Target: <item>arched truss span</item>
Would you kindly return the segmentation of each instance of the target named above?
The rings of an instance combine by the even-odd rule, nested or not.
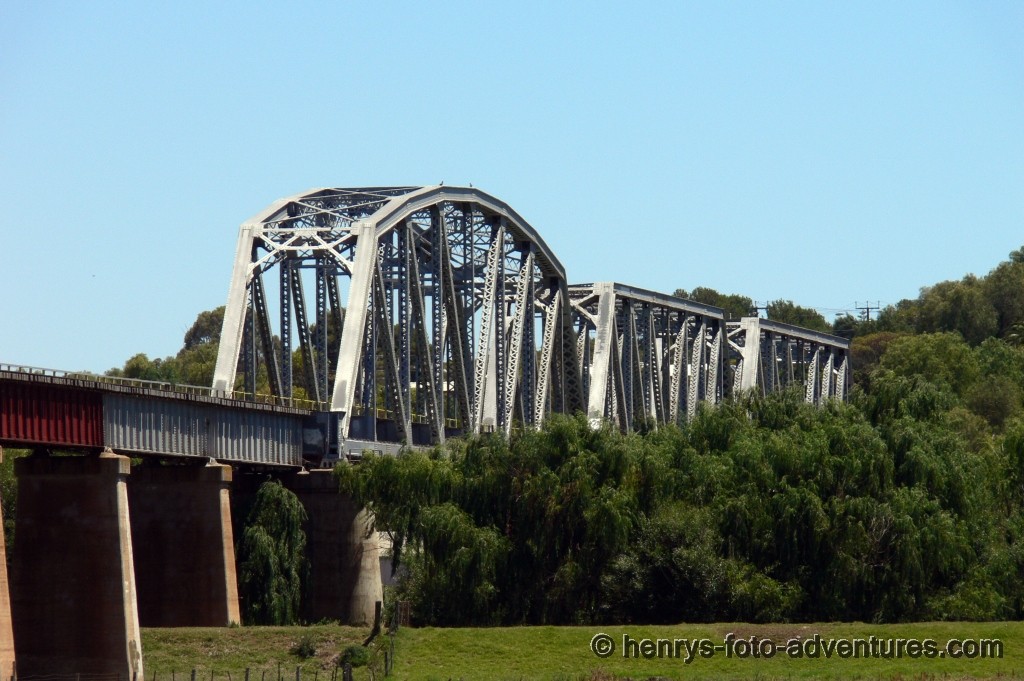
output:
[[[293,384],[303,387],[308,397],[340,414],[340,437],[421,443],[442,441],[447,433],[511,428],[513,421],[539,425],[547,412],[581,410],[583,401],[564,268],[534,229],[506,204],[475,188],[433,186],[319,189],[276,202],[241,226],[215,373],[214,390],[235,391],[237,370],[241,365],[245,392],[253,392],[263,371],[273,394],[290,398]],[[315,292],[307,304],[306,287]],[[293,351],[301,358],[296,372]],[[266,276],[276,268],[277,279]]]

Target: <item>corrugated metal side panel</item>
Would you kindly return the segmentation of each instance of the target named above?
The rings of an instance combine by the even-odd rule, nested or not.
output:
[[[102,401],[99,393],[71,388],[10,382],[5,382],[0,385],[0,440],[30,444],[84,447],[103,447],[102,419]]]
[[[208,457],[209,408],[192,403],[140,397],[116,393],[104,393],[103,398],[105,444],[115,451]]]
[[[264,412],[219,409],[212,413],[211,426],[212,439],[210,456],[219,459],[254,463],[298,466],[302,464],[302,418]]]

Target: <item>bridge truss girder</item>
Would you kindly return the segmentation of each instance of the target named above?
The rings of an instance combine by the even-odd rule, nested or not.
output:
[[[247,390],[255,381],[255,365],[259,357],[274,395],[291,396],[293,333],[301,356],[307,395],[340,415],[339,436],[424,443],[444,441],[446,432],[510,431],[514,421],[537,426],[550,411],[575,411],[583,406],[564,268],[530,225],[504,203],[474,188],[431,186],[316,190],[277,202],[241,226],[215,373],[213,389],[233,392],[240,357],[244,358]],[[263,275],[276,267],[279,271],[276,336]],[[328,319],[340,329],[335,360],[327,347]],[[315,296],[306,297],[300,270],[314,270]],[[340,309],[339,281],[347,281],[348,307]],[[307,298],[314,300],[315,310],[306,309]],[[257,333],[262,353],[254,351]],[[377,432],[380,423],[390,432]]]
[[[569,286],[569,294],[573,309],[578,354],[587,400],[587,418],[595,428],[606,419],[627,433],[641,423],[652,425],[675,423],[695,416],[700,401],[716,405],[722,397],[724,322],[722,309],[617,283],[605,282]]]
[[[846,400],[850,371],[850,341],[840,337],[758,317],[743,317],[740,321],[727,323],[728,334],[729,364],[732,374],[731,384],[733,395],[753,390],[765,394],[781,391],[794,384],[800,385],[806,401],[818,406],[831,399]]]

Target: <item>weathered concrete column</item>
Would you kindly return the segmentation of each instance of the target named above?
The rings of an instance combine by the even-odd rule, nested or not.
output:
[[[132,535],[137,581],[140,625],[145,627],[226,626],[241,621],[239,605],[229,491],[232,479],[231,467],[210,462],[205,465],[161,465],[156,462],[147,462],[134,468],[128,483],[128,493],[132,522]]]
[[[5,536],[2,530],[3,526],[2,512],[0,512],[0,679],[9,679],[14,671],[15,654],[10,602],[10,590],[7,569]],[[3,448],[0,446],[0,464],[3,460]]]
[[[341,494],[332,472],[327,470],[314,470],[296,474],[286,479],[286,486],[294,492],[305,508],[308,518],[306,530],[310,577],[303,605],[303,616],[308,621],[314,622],[326,619],[335,619],[351,625],[368,625],[373,623],[376,602],[382,600],[382,591],[377,533],[373,531],[370,515],[348,497]]]
[[[41,452],[14,462],[18,481],[18,508],[12,560],[12,601],[19,677],[52,674],[119,674],[125,679],[143,675],[126,481],[130,471],[130,459],[107,451],[98,456],[50,456]]]

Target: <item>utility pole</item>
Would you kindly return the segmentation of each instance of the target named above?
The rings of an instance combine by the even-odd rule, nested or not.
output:
[[[769,302],[767,302],[763,305],[758,305],[757,301],[753,301],[753,304],[751,308],[751,314],[754,316],[759,317],[762,310],[767,314],[767,310]]]
[[[860,306],[855,302],[855,307],[860,313],[859,317],[861,321],[871,321],[871,311],[874,310],[876,311],[880,309],[880,301],[876,301],[876,306],[870,306],[870,302],[866,302],[864,306]]]

